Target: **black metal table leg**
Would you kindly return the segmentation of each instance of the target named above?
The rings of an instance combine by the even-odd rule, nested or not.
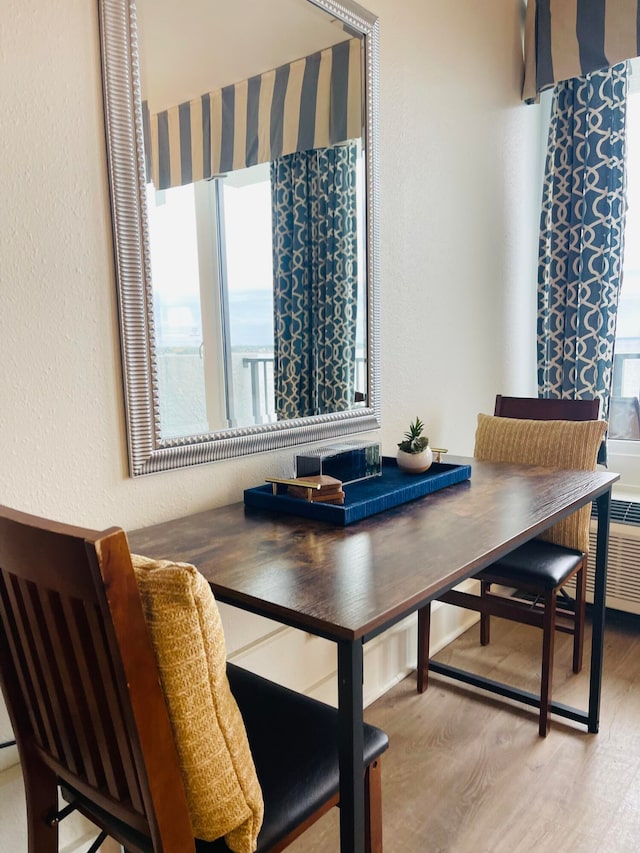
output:
[[[365,807],[364,784],[363,693],[363,644],[361,639],[352,642],[338,641],[338,686],[339,732],[340,796],[340,829],[341,853],[365,853]]]
[[[588,722],[588,732],[597,733],[599,729],[599,720],[604,643],[605,605],[607,570],[607,563],[611,490],[610,489],[597,499],[598,518],[594,594],[592,617],[592,638],[589,699]]]

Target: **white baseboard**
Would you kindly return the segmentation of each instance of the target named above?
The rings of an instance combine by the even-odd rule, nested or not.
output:
[[[16,745],[10,747],[6,747],[0,751],[0,773],[19,763],[19,757]],[[13,738],[13,734],[10,730],[7,735],[7,739]]]

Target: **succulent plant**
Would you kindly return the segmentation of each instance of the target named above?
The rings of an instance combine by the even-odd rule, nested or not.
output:
[[[409,429],[405,434],[405,439],[398,444],[398,448],[406,453],[415,454],[420,453],[428,447],[429,443],[428,437],[422,435],[424,424],[417,416],[414,422],[410,423]]]

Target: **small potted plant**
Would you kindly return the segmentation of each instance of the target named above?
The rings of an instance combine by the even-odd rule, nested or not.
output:
[[[404,440],[398,443],[398,449],[396,459],[399,468],[410,473],[423,473],[432,465],[433,456],[428,437],[423,435],[424,424],[417,416],[414,422],[410,423],[409,429],[405,434]]]

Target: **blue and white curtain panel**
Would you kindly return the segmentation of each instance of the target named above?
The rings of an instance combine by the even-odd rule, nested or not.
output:
[[[536,99],[538,93],[553,86],[558,82],[585,75],[640,55],[640,13],[638,0],[528,0],[525,33],[525,74],[523,98],[530,102]]]
[[[363,40],[354,37],[311,55],[172,107],[156,112],[147,104],[143,104],[143,124],[147,181],[151,181],[158,190],[187,184],[231,171],[266,162],[290,153],[329,146],[363,136]]]
[[[611,68],[558,84],[554,91],[544,182],[539,245],[537,345],[539,394],[544,397],[583,398],[598,397],[601,401],[601,418],[608,415],[617,309],[621,281],[626,210],[625,162],[627,69],[624,62]]]
[[[276,159],[271,166],[274,283],[274,366],[275,410],[279,420],[344,411],[353,407],[355,392],[355,357],[358,267],[357,248],[357,192],[358,142],[352,141],[344,145],[290,154]]]

